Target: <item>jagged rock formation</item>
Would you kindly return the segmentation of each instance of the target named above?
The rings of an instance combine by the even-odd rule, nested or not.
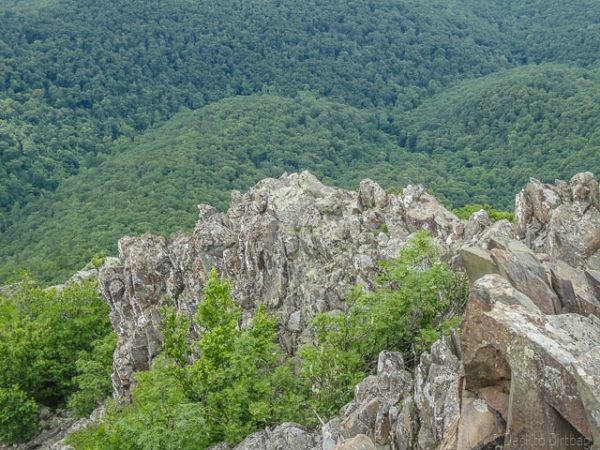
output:
[[[292,353],[299,343],[308,339],[305,327],[315,313],[339,308],[349,286],[359,283],[369,286],[377,271],[378,260],[395,255],[412,232],[424,228],[430,230],[440,245],[448,251],[473,238],[486,223],[487,217],[464,223],[444,208],[420,186],[408,186],[401,195],[389,195],[376,183],[365,179],[356,193],[326,186],[309,173],[305,172],[261,181],[244,195],[234,191],[228,213],[221,213],[207,205],[199,205],[199,219],[192,236],[178,235],[169,240],[157,236],[125,237],[119,241],[119,261],[111,261],[100,270],[101,291],[111,308],[111,320],[119,338],[113,381],[117,395],[126,395],[131,384],[133,372],[148,368],[161,343],[158,327],[161,307],[166,303],[174,304],[180,313],[191,314],[196,309],[209,269],[214,266],[231,280],[234,295],[248,318],[259,301],[265,303],[270,311],[278,315],[283,326],[279,336],[287,350]]]
[[[296,431],[290,435],[290,428],[297,430],[297,425],[285,424],[274,429],[255,433],[234,448],[234,450],[292,449],[313,450],[351,450],[389,448],[406,450],[415,448],[424,449],[440,448],[445,449],[456,448],[457,436],[456,432],[459,419],[459,386],[461,366],[457,354],[456,342],[451,339],[444,339],[437,342],[429,353],[423,355],[414,376],[405,369],[402,357],[399,353],[384,351],[379,356],[377,374],[368,377],[356,386],[354,400],[341,409],[340,415],[312,433]],[[229,447],[217,447],[212,450],[225,450]]]
[[[356,386],[354,400],[320,430],[306,430],[289,423],[250,436],[235,449],[435,449],[540,449],[591,448],[592,442],[600,442],[600,199],[597,181],[588,173],[576,175],[571,181],[546,185],[534,180],[517,196],[515,230],[507,221],[491,224],[484,213],[477,213],[468,221],[459,221],[419,187],[407,187],[401,196],[387,195],[375,182],[363,181],[357,193],[326,187],[306,172],[265,180],[245,194],[234,193],[227,214],[201,204],[199,221],[192,236],[123,238],[119,243],[120,259],[111,261],[100,270],[101,291],[111,307],[111,320],[119,335],[113,380],[117,397],[126,397],[134,371],[148,368],[162,340],[158,329],[161,305],[172,302],[181,314],[195,311],[208,270],[214,265],[231,279],[234,294],[248,318],[259,300],[282,319],[281,341],[290,352],[308,337],[306,325],[315,312],[337,309],[348,285],[360,283],[370,286],[379,259],[393,255],[412,232],[428,228],[456,267],[463,265],[473,283],[460,338],[439,340],[411,374],[404,367],[401,354],[382,352],[377,373]]]
[[[576,268],[586,268],[600,271],[600,193],[599,184],[590,172],[576,174],[570,182],[556,181],[554,185],[544,184],[534,179],[516,196],[515,207],[515,228],[516,237],[522,240],[537,253],[547,253],[551,258],[561,260]]]

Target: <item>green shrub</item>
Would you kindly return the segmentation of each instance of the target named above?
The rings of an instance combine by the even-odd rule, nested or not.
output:
[[[0,297],[0,389],[4,390],[5,398],[15,402],[20,398],[15,392],[22,392],[24,409],[22,419],[19,414],[3,416],[4,426],[20,428],[22,423],[29,424],[35,415],[26,413],[39,405],[55,408],[66,406],[68,399],[72,398],[78,414],[83,415],[96,403],[110,393],[109,378],[112,359],[109,355],[114,347],[114,338],[108,338],[111,329],[108,317],[108,308],[97,293],[97,284],[95,280],[67,286],[61,290],[40,288],[31,278],[24,278],[16,291],[7,297]],[[30,437],[30,433],[12,434],[12,439],[25,440]],[[83,398],[87,398],[87,406],[83,405]],[[13,425],[8,424],[11,419],[15,421]]]
[[[489,217],[492,222],[505,219],[511,222],[515,221],[514,220],[514,213],[509,211],[503,211],[495,209],[491,205],[487,204],[468,204],[463,207],[453,210],[453,211],[460,219],[467,220],[472,214],[481,210],[481,209],[485,210]]]
[[[304,346],[300,351],[303,377],[310,383],[311,392],[310,403],[315,410],[327,417],[335,414],[338,408],[351,398],[352,386],[374,370],[379,352],[385,349],[401,351],[409,366],[416,363],[418,356],[446,331],[459,323],[467,292],[467,286],[464,275],[455,273],[439,259],[436,248],[431,239],[425,232],[418,232],[400,252],[398,258],[382,262],[382,274],[378,280],[379,287],[370,293],[357,288],[349,295],[344,310],[339,314],[318,314],[312,323],[316,339],[316,344]]]
[[[194,321],[201,332],[201,340],[186,342],[188,321],[176,316],[173,311],[164,310],[164,344],[161,356],[155,360],[150,371],[137,373],[132,404],[120,408],[111,406],[101,424],[74,434],[69,441],[75,448],[98,449],[178,449],[205,448],[222,441],[233,443],[240,441],[248,434],[272,424],[287,421],[306,421],[306,408],[302,407],[303,396],[294,374],[291,362],[285,358],[276,340],[276,321],[268,316],[264,308],[259,306],[247,328],[240,328],[241,311],[231,298],[229,282],[219,279],[217,272],[213,269],[205,286],[202,300]],[[192,353],[196,359],[190,364]]]
[[[8,388],[0,387],[0,442],[11,444],[25,441],[32,437],[37,432],[38,407],[35,401],[31,399],[18,386],[14,385]]]
[[[103,338],[94,341],[91,352],[79,351],[79,357],[76,361],[77,374],[73,378],[76,390],[70,398],[68,404],[69,409],[73,412],[76,417],[83,417],[87,416],[105,399],[109,396],[112,390],[111,376],[113,355],[116,344],[116,334],[110,333]]]
[[[99,268],[104,262],[106,260],[106,256],[103,254],[96,254],[91,257],[90,262],[95,268]]]

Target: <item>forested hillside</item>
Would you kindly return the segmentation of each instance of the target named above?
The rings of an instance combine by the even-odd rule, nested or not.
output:
[[[439,7],[444,1],[404,3],[386,0],[369,3],[360,1],[319,3],[286,1],[247,2],[228,0],[222,2],[169,0],[165,1],[107,1],[69,0],[42,6],[10,10],[0,15],[0,93],[0,131],[3,137],[0,207],[5,211],[18,201],[22,204],[45,190],[54,190],[61,179],[76,172],[81,165],[94,166],[109,149],[110,142],[121,136],[131,136],[169,117],[182,107],[196,108],[232,95],[244,95],[267,90],[290,96],[303,88],[357,106],[397,105],[407,109],[430,90],[461,77],[486,74],[507,66],[506,45],[490,24],[467,10]]]
[[[477,202],[510,209],[514,190],[532,176],[546,180],[568,177],[582,169],[599,172],[598,58],[600,50],[600,3],[594,1],[432,0],[397,0],[294,2],[290,0],[240,1],[186,1],[0,0],[0,283],[21,267],[28,267],[44,279],[58,281],[96,253],[113,253],[118,236],[145,231],[165,233],[193,226],[196,202],[208,202],[224,208],[231,189],[244,189],[264,176],[279,176],[283,171],[312,170],[326,181],[349,187],[368,176],[391,188],[422,181],[451,207]]]
[[[538,66],[526,66],[476,80],[465,81],[426,101],[419,107],[397,120],[397,133],[400,137],[400,144],[418,155],[427,154],[432,161],[443,163],[445,172],[428,180],[440,195],[456,206],[473,201],[480,203],[487,202],[506,209],[511,209],[515,187],[525,184],[531,176],[546,179],[566,178],[579,171],[600,172],[600,71],[579,69],[560,65],[542,65]]]
[[[136,234],[151,231],[167,234],[177,230],[193,228],[197,215],[197,204],[202,202],[226,209],[232,189],[245,190],[263,178],[308,168],[326,180],[353,188],[363,176],[383,177],[396,185],[403,185],[417,179],[419,168],[397,171],[397,167],[405,167],[407,152],[397,146],[391,137],[378,130],[371,115],[346,105],[316,99],[313,95],[307,93],[293,99],[269,95],[258,95],[225,99],[195,111],[182,111],[161,127],[129,142],[116,146],[114,156],[99,167],[82,169],[80,174],[65,181],[49,200],[34,202],[22,210],[23,221],[9,229],[2,240],[2,253],[8,256],[1,277],[23,265],[33,267],[45,277],[52,274],[59,280],[95,253],[116,251],[116,240],[124,234]]]

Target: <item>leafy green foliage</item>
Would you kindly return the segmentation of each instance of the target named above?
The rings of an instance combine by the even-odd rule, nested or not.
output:
[[[306,413],[301,404],[303,398],[290,361],[285,359],[276,340],[276,322],[268,316],[263,306],[257,309],[248,327],[240,328],[241,312],[230,297],[229,282],[220,280],[217,272],[213,269],[204,288],[203,297],[194,321],[201,331],[201,340],[185,345],[185,334],[188,329],[187,321],[177,318],[172,312],[166,311],[164,332],[165,340],[162,356],[154,362],[151,370],[137,374],[132,404],[121,408],[111,406],[101,424],[74,434],[69,440],[76,448],[97,449],[175,449],[206,448],[218,442],[236,443],[250,433],[271,424],[292,420],[306,421]],[[190,363],[187,355],[195,352],[197,358]]]
[[[30,399],[18,386],[14,385],[9,387],[0,387],[0,442],[9,443],[21,442],[30,438],[37,432],[37,422],[38,406],[35,401]]]
[[[69,438],[69,444],[79,449],[93,450],[124,449],[138,450],[145,449],[181,449],[206,448],[207,434],[203,417],[203,409],[200,403],[192,402],[187,398],[185,389],[175,371],[172,362],[158,357],[154,362],[152,370],[138,373],[136,377],[137,384],[132,393],[133,397],[133,404],[120,407],[111,402],[108,403],[105,417],[101,423],[74,433]]]
[[[568,179],[578,171],[600,172],[600,160],[597,156],[600,151],[600,72],[555,65],[540,65],[520,68],[475,80],[465,81],[425,102],[414,111],[399,118],[396,124],[401,143],[409,150],[429,157],[434,162],[428,183],[438,196],[452,206],[459,207],[469,203],[488,204],[507,210],[513,207],[514,193],[528,182],[530,177],[552,182],[555,178]]]
[[[382,118],[375,113],[369,113],[302,93],[292,100],[267,94],[227,99],[193,112],[183,111],[164,126],[141,137],[132,144],[123,143],[118,153],[103,165],[70,178],[55,194],[22,209],[19,223],[0,235],[0,253],[5,261],[0,267],[0,280],[22,267],[35,267],[36,275],[55,282],[86,262],[93,253],[115,253],[115,243],[121,235],[147,232],[168,234],[182,227],[192,228],[198,201],[225,208],[231,189],[244,190],[263,177],[280,175],[284,171],[311,170],[325,182],[353,188],[367,175],[387,187],[423,183],[452,208],[468,204],[488,204],[502,210],[511,210],[515,192],[532,176],[545,181],[570,177],[580,170],[598,171],[598,140],[600,79],[595,71],[557,66],[539,66],[514,70],[463,83],[432,98],[411,113],[397,117],[392,130],[382,131]],[[59,245],[68,239],[71,245]]]
[[[514,213],[507,211],[501,211],[494,208],[488,204],[480,205],[482,204],[469,204],[459,208],[452,211],[460,218],[464,220],[468,219],[474,213],[479,211],[483,209],[487,214],[489,218],[493,223],[499,220],[507,220],[511,222],[514,221]]]
[[[86,413],[110,392],[109,375],[115,340],[110,331],[107,306],[96,293],[96,282],[85,282],[81,284],[71,284],[61,290],[39,288],[31,279],[25,278],[12,295],[0,298],[0,365],[3,369],[0,373],[0,388],[3,392],[0,404],[0,409],[7,411],[14,405],[18,405],[22,414],[4,415],[0,434],[14,441],[27,440],[35,429],[34,410],[40,405],[56,408],[65,406],[70,397],[74,395],[76,408],[81,415]]]
[[[116,335],[113,333],[108,333],[104,338],[93,341],[91,350],[87,352],[85,351],[80,351],[76,364],[77,373],[73,378],[76,387],[68,402],[69,409],[73,412],[76,417],[84,417],[89,415],[93,410],[99,406],[99,402],[105,399],[110,393],[112,389],[111,379],[113,354],[116,344]]]
[[[339,406],[349,400],[354,384],[373,371],[380,351],[384,349],[401,351],[408,365],[414,365],[420,353],[425,350],[448,329],[458,325],[466,297],[467,287],[464,276],[451,271],[437,256],[437,249],[426,232],[415,233],[407,247],[402,248],[398,258],[382,262],[383,273],[378,280],[380,287],[372,292],[363,292],[358,288],[350,295],[343,312],[335,315],[319,313],[313,321],[317,344],[303,347],[301,351],[303,376],[309,381],[313,394],[310,400],[312,407],[322,415],[328,417],[334,414]]]

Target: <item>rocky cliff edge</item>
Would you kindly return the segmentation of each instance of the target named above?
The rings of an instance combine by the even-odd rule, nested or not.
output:
[[[370,179],[362,182],[356,193],[325,186],[306,172],[263,180],[245,194],[233,192],[230,209],[224,214],[207,205],[199,205],[200,217],[192,236],[178,235],[168,239],[149,235],[119,240],[119,256],[100,269],[101,292],[111,308],[111,321],[120,338],[114,360],[113,382],[116,398],[127,399],[134,371],[147,369],[161,344],[160,311],[164,303],[174,304],[181,314],[194,313],[208,272],[214,265],[231,280],[234,294],[248,317],[260,301],[282,321],[281,341],[290,353],[308,337],[307,324],[316,312],[338,309],[348,286],[359,283],[369,287],[377,271],[377,261],[395,254],[414,230],[428,229],[450,262],[465,268],[473,284],[460,334],[437,342],[422,358],[414,373],[407,372],[399,353],[382,352],[377,373],[355,387],[355,400],[341,409],[340,415],[315,432],[290,423],[249,436],[237,449],[496,449],[541,449],[590,448],[600,441],[600,259],[600,198],[598,184],[592,174],[583,173],[551,185],[532,180],[516,197],[514,226],[503,220],[492,225],[483,211],[464,221],[459,220],[419,186],[409,186],[399,195],[390,195]]]

